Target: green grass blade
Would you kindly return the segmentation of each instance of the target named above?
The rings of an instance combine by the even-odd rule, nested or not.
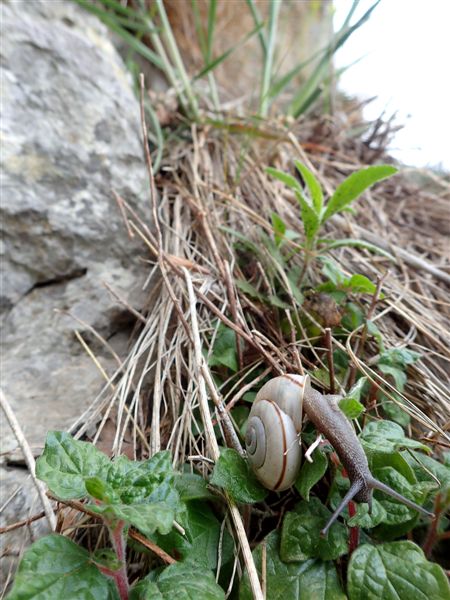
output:
[[[318,216],[320,217],[322,212],[323,204],[323,194],[321,186],[319,182],[311,171],[304,165],[297,160],[295,160],[294,163],[297,169],[302,176],[308,188],[312,202],[313,207]]]
[[[222,54],[204,67],[199,73],[195,75],[193,79],[194,81],[200,79],[216,68],[217,66],[225,60],[236,50],[241,47],[252,37],[261,29],[262,25],[260,25],[254,29],[243,37],[239,42],[232,47],[228,49]]]
[[[254,0],[246,0],[248,6],[250,10],[253,17],[256,28],[258,32],[258,35],[263,53],[264,58],[267,53],[267,44],[265,36],[263,29],[264,24],[262,19],[257,8]]]
[[[113,31],[128,43],[131,48],[137,53],[141,55],[158,68],[163,70],[163,63],[157,54],[151,50],[133,35],[120,26],[115,19],[114,15],[92,4],[87,0],[73,0],[78,4],[99,18],[103,22]]]
[[[262,117],[266,117],[268,113],[270,104],[270,98],[269,93],[272,76],[273,60],[275,49],[278,17],[281,4],[281,0],[271,0],[269,12],[268,30],[267,49],[264,57],[263,74],[261,85],[260,102],[260,110],[259,112]]]
[[[191,0],[191,4],[193,12],[194,19],[194,23],[197,35],[199,42],[200,49],[202,53],[204,60],[207,53],[207,45],[205,36],[201,22],[201,17],[200,12],[198,6],[198,0]]]
[[[210,0],[208,13],[207,32],[207,36],[206,55],[205,60],[207,63],[210,62],[212,54],[212,50],[214,35],[215,25],[216,21],[217,5],[217,0]]]
[[[311,99],[314,95],[318,96],[317,91],[318,89],[320,94],[320,86],[328,76],[331,60],[336,51],[345,43],[350,36],[366,22],[381,0],[377,0],[353,26],[349,27],[347,22],[353,13],[355,8],[353,5],[344,25],[338,33],[333,38],[327,48],[323,57],[305,84],[300,89],[294,97],[289,107],[288,111],[292,116],[297,117],[305,111],[307,107],[311,105]]]
[[[162,0],[155,0],[156,5],[162,24],[162,30],[167,42],[169,52],[172,58],[173,62],[177,69],[178,74],[180,78],[185,92],[194,118],[198,118],[198,103],[187,74],[171,27]]]

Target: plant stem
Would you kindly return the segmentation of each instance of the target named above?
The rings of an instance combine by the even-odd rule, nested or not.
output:
[[[184,89],[182,90],[186,93],[192,112],[192,116],[195,120],[198,119],[198,106],[196,97],[192,89],[190,81],[185,69],[178,47],[169,22],[162,0],[156,0],[156,4],[162,25],[163,32],[167,42],[169,52],[176,67]]]
[[[332,336],[330,328],[325,328],[325,344],[327,351],[327,360],[329,372],[330,385],[329,386],[330,394],[335,394],[335,376],[333,355],[332,342]]]
[[[125,525],[125,521],[119,520],[114,527],[108,525],[110,535],[113,547],[122,566],[118,571],[113,572],[112,576],[118,589],[120,600],[128,600],[129,587],[126,566],[126,555],[124,531]]]
[[[360,532],[359,527],[351,527],[349,535],[349,555],[350,557],[354,550],[358,547],[359,543]],[[348,505],[348,509],[350,518],[356,515],[356,507],[354,502],[350,501]]]
[[[441,504],[441,494],[437,493],[435,498],[434,509],[434,517],[430,525],[422,547],[424,553],[427,558],[430,558],[432,553],[433,548],[438,538],[437,530],[441,512],[443,508]]]

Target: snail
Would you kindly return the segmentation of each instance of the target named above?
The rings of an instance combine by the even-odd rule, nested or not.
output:
[[[301,431],[303,410],[319,432],[323,434],[334,448],[351,481],[350,488],[322,531],[325,536],[330,527],[351,500],[368,503],[370,513],[372,501],[373,490],[377,489],[425,515],[430,517],[434,515],[373,477],[370,471],[365,453],[350,422],[337,405],[342,396],[334,395],[324,395],[312,388],[309,376],[287,374],[271,379],[260,389],[254,401],[248,420],[245,442],[248,458],[257,477],[266,488],[276,491],[286,490],[294,484],[297,478],[301,464],[301,448],[299,437]]]

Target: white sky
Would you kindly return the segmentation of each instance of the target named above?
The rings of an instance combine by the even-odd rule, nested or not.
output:
[[[377,118],[385,108],[388,116],[397,111],[397,121],[405,125],[392,142],[392,154],[405,163],[416,166],[442,166],[450,171],[450,0],[381,0],[369,19],[361,28],[352,35],[336,56],[337,67],[347,65],[360,57],[366,57],[342,75],[340,87],[346,91],[364,98],[378,96],[377,100],[367,107],[365,114],[368,118]],[[341,24],[351,5],[351,0],[335,0],[335,28]],[[372,4],[374,0],[359,0],[359,5],[353,19],[364,13]]]

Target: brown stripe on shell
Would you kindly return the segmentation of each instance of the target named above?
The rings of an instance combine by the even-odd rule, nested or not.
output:
[[[283,481],[286,472],[287,462],[287,445],[286,436],[281,415],[281,411],[274,401],[268,400],[274,407],[280,422],[282,434],[283,448],[283,460],[281,474],[279,479],[273,489],[275,492]]]

